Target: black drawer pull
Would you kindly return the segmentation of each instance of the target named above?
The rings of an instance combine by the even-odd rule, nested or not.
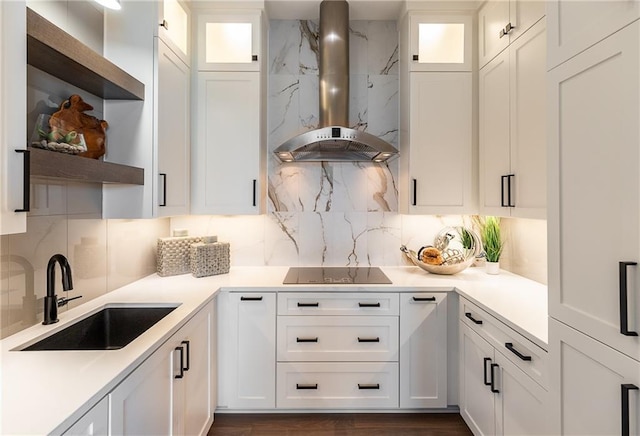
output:
[[[296,389],[301,390],[317,390],[318,388],[318,384],[296,384]]]
[[[505,180],[509,179],[507,175],[502,175],[501,178],[501,207],[508,207],[508,203],[505,202]]]
[[[240,300],[243,301],[262,301],[263,297],[262,296],[254,297],[249,297],[241,296]]]
[[[176,347],[175,350],[180,352],[180,357],[179,374],[174,376],[174,378],[179,379],[183,378],[184,376],[184,348],[182,347]]]
[[[527,361],[531,361],[533,357],[526,355],[522,354],[514,348],[513,343],[505,343],[505,347],[510,351],[517,356],[522,360]]]
[[[484,378],[484,384],[488,386],[492,385],[491,384],[491,380],[490,382],[487,370],[487,363],[488,361],[489,363],[493,360],[490,358],[486,357],[482,360],[484,360],[483,366]]]
[[[379,337],[373,338],[362,338],[358,337],[358,342],[363,343],[376,343],[380,342],[380,338]]]
[[[414,295],[413,300],[414,301],[419,302],[432,301],[436,301],[436,297],[435,296],[429,297],[415,297]]]
[[[319,307],[319,302],[309,303],[304,303],[298,302],[297,305],[297,307]]]
[[[628,329],[628,312],[627,293],[628,289],[627,282],[627,267],[632,266],[636,266],[638,262],[628,261],[619,262],[619,289],[620,311],[620,334],[627,336],[638,336],[637,332]]]
[[[22,208],[14,210],[14,212],[30,212],[30,176],[31,172],[30,167],[30,150],[19,149],[15,152],[23,154],[24,159],[23,164],[23,203]]]
[[[301,343],[317,343],[318,341],[318,337],[312,338],[301,338],[297,337],[296,340],[296,342]]]
[[[470,312],[465,312],[465,317],[466,317],[472,321],[474,323],[478,325],[482,325],[483,323],[483,321],[482,320],[478,320],[474,318]]]
[[[413,183],[413,195],[412,204],[413,206],[417,206],[417,179],[412,179]]]
[[[622,415],[621,419],[622,423],[621,436],[630,436],[629,427],[629,423],[630,419],[629,414],[629,390],[639,390],[638,386],[631,384],[621,384],[621,409]]]
[[[358,384],[358,389],[363,390],[368,389],[379,390],[380,388],[380,384]]]
[[[167,174],[165,173],[159,173],[159,176],[161,176],[163,180],[162,185],[162,201],[157,205],[160,207],[166,207],[167,205],[166,201],[167,191]]]
[[[500,390],[495,387],[495,376],[494,369],[499,367],[499,365],[497,364],[492,363],[491,366],[491,379],[490,388],[491,392],[496,393],[500,393]]]
[[[375,303],[364,303],[360,302],[358,303],[359,307],[363,308],[368,307],[381,307],[381,305],[379,302]]]
[[[181,344],[186,346],[186,366],[183,367],[184,371],[189,371],[190,367],[190,341],[186,340],[185,340],[181,342]]]

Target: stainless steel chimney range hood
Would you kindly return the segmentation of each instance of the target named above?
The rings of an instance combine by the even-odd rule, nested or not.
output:
[[[346,0],[323,0],[320,5],[319,54],[319,89],[320,113],[319,128],[293,137],[273,151],[282,162],[313,162],[330,161],[339,162],[343,161],[356,162],[383,162],[397,155],[397,149],[385,141],[369,133],[347,127],[349,108],[349,6]]]

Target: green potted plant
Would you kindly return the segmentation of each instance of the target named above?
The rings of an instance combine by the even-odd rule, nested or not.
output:
[[[503,248],[503,242],[501,238],[500,223],[500,219],[493,216],[487,216],[483,221],[481,229],[481,237],[486,255],[486,272],[490,274],[499,274],[499,261]]]

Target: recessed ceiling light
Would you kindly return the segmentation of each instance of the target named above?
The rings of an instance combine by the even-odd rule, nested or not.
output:
[[[98,3],[107,8],[115,10],[120,10],[121,8],[120,0],[94,0]]]

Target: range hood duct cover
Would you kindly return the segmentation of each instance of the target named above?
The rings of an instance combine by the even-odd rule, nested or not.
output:
[[[397,149],[383,140],[366,132],[348,128],[349,102],[349,6],[346,0],[323,0],[320,5],[319,48],[319,128],[299,135],[286,141],[274,151],[281,161],[288,162],[294,161],[307,162],[330,161],[371,161],[382,162],[398,154]]]

